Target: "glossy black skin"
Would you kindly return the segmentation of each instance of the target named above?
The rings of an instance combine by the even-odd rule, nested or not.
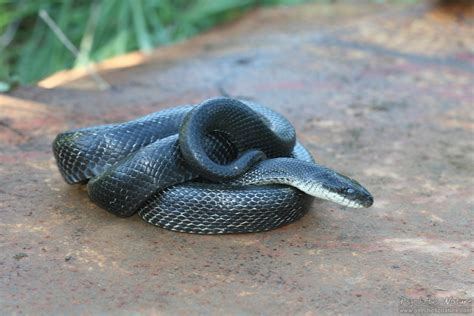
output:
[[[193,181],[201,177],[189,165],[183,157],[179,149],[178,134],[184,119],[196,106],[189,105],[164,110],[128,122],[76,129],[59,134],[53,142],[53,150],[59,170],[66,181],[71,184],[88,182],[88,193],[93,202],[112,213],[122,217],[131,216],[144,206],[153,194],[169,187],[167,196],[168,206],[179,201],[171,202],[168,197],[174,198],[180,196],[182,201],[184,192],[193,192]],[[278,139],[291,147],[295,141],[294,129],[288,121],[280,115],[263,106],[245,101],[253,110],[248,114],[256,118],[275,134]],[[204,150],[212,161],[222,164],[227,164],[239,156],[238,148],[228,138],[227,134],[217,131],[212,131],[205,137]],[[269,193],[275,203],[271,208],[279,214],[285,210],[298,209],[307,204],[307,195],[295,194],[295,189],[279,187],[272,187]],[[230,200],[239,200],[245,197],[249,204],[247,209],[260,205],[269,205],[265,199],[265,185],[260,188],[250,187],[238,191],[232,190],[226,192]],[[312,159],[310,154],[299,144],[296,148],[296,153],[300,153],[302,159]],[[206,190],[201,186],[198,192],[212,194],[216,187],[210,187]],[[283,200],[291,203],[282,204],[275,200],[274,196],[278,196]],[[143,216],[153,210],[147,207],[147,212],[142,211]],[[179,194],[171,194],[176,189]],[[266,152],[273,154],[267,147]],[[245,227],[240,226],[240,230],[244,231]],[[207,205],[205,200],[202,205]],[[177,185],[184,182],[187,184]]]
[[[59,134],[53,144],[53,149],[60,172],[68,183],[82,183],[89,180],[88,189],[91,200],[110,212],[123,217],[133,215],[139,210],[141,216],[150,223],[174,230],[197,233],[216,233],[253,232],[271,229],[299,218],[306,212],[313,198],[293,188],[279,185],[227,187],[217,184],[203,183],[202,178],[223,180],[249,169],[252,163],[260,158],[261,153],[268,157],[293,156],[312,163],[312,155],[296,142],[294,129],[286,119],[269,109],[257,104],[224,98],[207,100],[197,107],[185,106],[158,112],[129,122],[74,130]],[[206,111],[214,108],[212,117],[219,122],[207,121]],[[179,133],[185,133],[183,143],[187,148],[183,150]],[[178,130],[187,119],[189,123],[185,129]],[[242,219],[229,214],[242,214]],[[199,155],[190,152],[196,148]],[[205,166],[211,160],[211,169]],[[189,154],[194,159],[185,158]]]
[[[296,139],[293,131],[291,137],[282,137],[274,131],[264,118],[239,100],[227,98],[214,98],[200,104],[187,115],[180,130],[179,142],[182,154],[190,167],[206,179],[217,181],[234,178],[243,174],[259,161],[266,158],[281,157],[288,157],[292,152]],[[205,149],[203,141],[206,135],[213,131],[219,131],[226,134],[239,151],[239,157],[226,165],[215,162],[209,156]],[[292,129],[291,125],[287,128]]]

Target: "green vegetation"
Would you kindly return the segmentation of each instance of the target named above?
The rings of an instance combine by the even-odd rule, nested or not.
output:
[[[154,47],[175,42],[190,37],[219,23],[234,19],[246,11],[259,5],[290,4],[305,2],[305,0],[111,0],[93,1],[65,0],[61,1],[49,0],[22,0],[12,1],[0,0],[0,91],[7,90],[12,81],[22,84],[33,83],[57,71],[98,61],[134,50],[149,51]],[[73,55],[39,16],[41,10],[45,10],[61,30],[79,50],[77,58]]]
[[[137,50],[148,52],[154,47],[179,41],[194,35],[220,23],[234,19],[250,9],[260,6],[281,4],[286,5],[306,2],[311,0],[98,0],[92,1],[70,0],[0,0],[0,92],[8,90],[14,83],[27,84],[33,83],[57,71],[99,61],[114,56]],[[54,21],[65,35],[78,49],[77,56],[74,56],[39,15],[42,10]],[[330,3],[335,0],[312,0]],[[373,0],[378,3],[384,0]]]

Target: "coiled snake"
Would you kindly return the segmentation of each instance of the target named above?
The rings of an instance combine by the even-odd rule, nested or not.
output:
[[[315,163],[311,155],[296,139],[294,128],[284,117],[268,108],[252,102],[228,98],[214,98],[195,106],[182,106],[157,112],[129,122],[77,129],[59,134],[53,142],[53,151],[61,174],[69,184],[86,183],[90,199],[96,204],[114,214],[124,217],[138,213],[147,222],[175,231],[209,234],[253,232],[268,230],[291,222],[303,216],[315,197],[332,201],[348,207],[370,207],[374,201],[369,192],[356,181]]]

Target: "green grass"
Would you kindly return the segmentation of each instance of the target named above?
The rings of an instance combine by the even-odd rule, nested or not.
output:
[[[190,37],[219,23],[234,19],[248,10],[259,5],[302,3],[306,0],[152,0],[125,0],[81,1],[65,0],[61,1],[47,0],[26,0],[10,1],[0,0],[0,91],[5,89],[13,82],[24,84],[31,84],[57,71],[83,65],[92,61],[97,61],[136,50],[148,52],[154,47],[175,42]],[[80,51],[78,59],[60,42],[54,33],[39,16],[39,10],[45,10],[63,32]]]
[[[91,1],[69,0],[18,0],[14,1],[0,0],[0,92],[8,90],[12,84],[32,84],[57,71],[103,60],[110,57],[136,50],[148,52],[154,47],[182,40],[219,24],[236,18],[245,12],[257,6],[302,3],[310,0],[101,0]],[[77,58],[71,53],[39,16],[40,10],[45,10],[51,18],[78,49],[80,54]],[[321,2],[330,2],[330,0],[315,0]]]

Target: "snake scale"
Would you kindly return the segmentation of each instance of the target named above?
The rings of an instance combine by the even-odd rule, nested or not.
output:
[[[146,222],[171,230],[192,233],[211,234],[255,232],[269,230],[297,220],[305,214],[315,197],[332,201],[345,206],[357,208],[371,206],[373,202],[371,194],[358,182],[335,171],[316,163],[307,149],[297,141],[294,128],[288,120],[269,108],[253,102],[222,97],[207,100],[197,105],[186,105],[160,111],[128,122],[76,129],[60,133],[53,142],[53,150],[60,173],[68,184],[86,183],[90,199],[99,206],[118,216],[125,217],[138,213]]]

